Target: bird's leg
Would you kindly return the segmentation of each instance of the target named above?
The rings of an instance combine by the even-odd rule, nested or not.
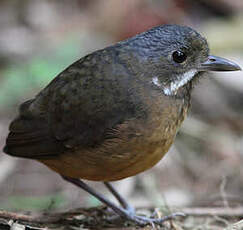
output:
[[[122,207],[128,211],[129,213],[134,214],[135,214],[135,209],[123,198],[109,182],[104,182],[104,184],[107,188],[114,196],[118,201]]]
[[[87,192],[94,196],[100,201],[105,204],[109,207],[117,214],[121,217],[126,220],[132,221],[136,223],[141,226],[144,226],[150,224],[154,225],[155,224],[160,225],[165,221],[175,218],[177,216],[184,216],[184,214],[180,213],[174,213],[171,215],[156,219],[157,218],[150,218],[148,217],[135,215],[135,213],[132,213],[125,209],[121,207],[119,207],[112,202],[105,198],[104,196],[93,189],[85,183],[79,179],[62,176],[64,180],[65,180],[81,188]]]
[[[72,178],[64,176],[62,176],[63,179],[81,188],[95,197],[100,201],[105,204],[109,207],[115,212],[119,215],[122,216],[126,216],[124,211],[125,211],[124,209],[119,207],[112,202],[107,199],[101,194],[96,191],[88,185],[81,180],[80,179]]]

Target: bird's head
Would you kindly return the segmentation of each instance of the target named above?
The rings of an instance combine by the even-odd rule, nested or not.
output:
[[[203,72],[212,71],[231,71],[242,70],[237,64],[226,59],[210,55],[207,40],[197,32],[191,28],[186,26],[172,25],[161,26],[155,27],[148,31],[137,36],[133,41],[133,43],[137,49],[145,58],[151,72],[151,82],[158,87],[160,87],[166,95],[176,95],[178,90],[189,82],[201,75]]]

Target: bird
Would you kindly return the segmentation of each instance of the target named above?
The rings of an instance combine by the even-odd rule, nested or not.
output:
[[[177,132],[186,116],[191,103],[191,93],[193,88],[206,72],[213,71],[234,71],[241,70],[240,66],[229,60],[216,56],[210,55],[207,40],[195,30],[187,26],[171,24],[155,27],[135,36],[89,54],[76,61],[59,74],[43,89],[33,98],[20,105],[18,115],[10,124],[4,152],[12,156],[37,160],[59,174],[65,180],[85,190],[113,210],[119,217],[136,223],[140,225],[159,224],[181,214],[177,213],[160,218],[148,217],[137,215],[135,210],[115,189],[111,182],[130,177],[149,169],[159,162],[168,151],[176,136]],[[117,199],[120,206],[112,202],[82,180],[102,182]]]

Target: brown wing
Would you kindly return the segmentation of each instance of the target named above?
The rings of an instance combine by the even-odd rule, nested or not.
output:
[[[9,134],[6,140],[6,144],[4,148],[4,152],[10,155],[19,157],[30,158],[36,158],[48,156],[52,156],[58,154],[64,150],[63,145],[50,135],[47,122],[42,118],[37,119],[30,115],[28,110],[33,100],[29,100],[22,104],[20,108],[19,115],[9,126]]]
[[[113,134],[111,130],[128,119],[143,115],[143,105],[136,94],[134,90],[130,88],[132,84],[131,74],[127,72],[126,67],[116,59],[107,51],[100,51],[85,57],[73,64],[65,70],[48,85],[35,99],[25,102],[20,109],[19,116],[12,122],[4,151],[8,154],[15,156],[30,158],[39,158],[63,153],[66,149],[79,148],[91,148],[96,147],[108,138],[114,138]],[[112,63],[107,61],[111,59]]]

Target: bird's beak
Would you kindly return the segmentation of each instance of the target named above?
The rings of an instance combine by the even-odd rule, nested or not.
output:
[[[219,57],[211,55],[209,55],[207,60],[203,63],[201,65],[199,69],[199,71],[234,71],[241,70],[241,67],[237,64],[229,60]]]

